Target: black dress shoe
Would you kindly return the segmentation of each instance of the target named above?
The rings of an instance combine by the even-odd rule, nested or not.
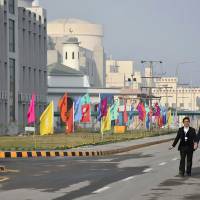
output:
[[[184,177],[184,173],[179,173],[180,178],[181,177]]]

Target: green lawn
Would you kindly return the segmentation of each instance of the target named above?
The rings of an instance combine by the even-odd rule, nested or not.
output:
[[[176,131],[170,130],[166,130],[162,129],[164,130],[151,131],[153,132],[147,131],[139,131],[139,130],[132,132],[127,132],[124,134],[118,134],[108,133],[104,134],[103,141],[100,133],[74,133],[70,135],[63,134],[63,133],[51,135],[49,136],[42,136],[38,135],[34,136],[1,136],[0,139],[0,150],[34,150],[36,146],[37,151],[38,150],[47,149],[68,149],[73,147],[77,147],[85,145],[96,144],[102,144],[120,141],[130,140],[150,136],[155,136],[165,134],[173,133]]]

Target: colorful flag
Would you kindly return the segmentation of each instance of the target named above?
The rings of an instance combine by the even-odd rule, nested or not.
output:
[[[167,112],[166,107],[162,106],[161,107],[161,113],[163,125],[166,125],[167,121]]]
[[[103,117],[107,116],[107,97],[103,98],[105,99],[102,99],[99,105],[98,110],[98,120],[100,121],[102,117]]]
[[[129,123],[128,121],[129,127],[132,121],[133,123],[134,117],[134,107],[135,106],[131,105],[131,109],[128,115],[129,115]]]
[[[44,135],[53,134],[54,130],[54,122],[53,124],[54,118],[54,105],[53,100],[44,111],[41,116],[40,119],[40,135]]]
[[[172,120],[172,115],[171,110],[168,110],[167,115],[167,124],[169,128],[170,126],[171,125],[173,121],[172,122],[173,118]]]
[[[114,102],[114,98],[113,94],[100,94],[100,99],[104,99],[107,98],[107,104],[111,106]]]
[[[82,105],[86,104],[90,104],[91,102],[91,100],[89,94],[85,94],[82,98],[81,96],[81,103]]]
[[[115,100],[114,104],[110,107],[110,108],[111,122],[113,120],[117,120],[118,118],[119,112],[118,114],[119,104],[118,100]]]
[[[74,131],[74,106],[73,99],[69,97],[67,99],[67,109],[66,120],[65,124],[66,122],[66,133],[73,133]]]
[[[67,114],[67,94],[65,93],[63,97],[59,100],[59,106],[58,104],[60,111],[60,115],[61,119],[65,124],[67,120],[66,116]]]
[[[80,122],[80,121],[82,117],[82,110],[81,97],[77,97],[76,99],[75,97],[74,110],[74,121],[76,122]]]
[[[163,125],[163,119],[161,115],[159,116],[158,117],[158,125],[160,129]]]
[[[145,108],[143,102],[140,102],[137,107],[137,109],[139,116],[139,120],[144,121],[146,116]]]
[[[145,116],[146,120],[146,128],[149,129],[150,127],[150,113],[149,115],[150,111],[149,107],[145,102],[145,108],[146,118]]]
[[[158,104],[159,103],[155,103],[155,111],[154,115],[156,116],[160,116],[160,108]]]
[[[29,106],[28,110],[27,117],[28,124],[35,123],[36,118],[35,117],[35,94],[32,94],[32,96]]]
[[[126,106],[126,99],[124,102],[124,110],[123,115],[124,119],[124,123],[128,123],[128,116]]]
[[[66,125],[66,133],[72,133],[74,130],[74,106],[72,98],[68,97],[66,93],[65,93],[63,97],[59,100],[59,106],[61,119]]]
[[[90,122],[91,121],[90,108],[90,104],[86,104],[82,105],[82,117],[81,122]]]
[[[110,106],[107,111],[107,115],[102,117],[101,122],[101,131],[103,134],[103,132],[111,130],[111,126],[110,111]]]

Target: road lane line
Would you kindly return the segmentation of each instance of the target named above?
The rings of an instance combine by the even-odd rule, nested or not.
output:
[[[168,164],[167,163],[167,162],[163,162],[158,165],[161,166]]]
[[[125,182],[126,181],[127,181],[131,180],[135,178],[135,176],[132,176],[128,177],[124,179],[121,180]]]
[[[147,173],[153,170],[152,168],[148,168],[142,171],[145,173]]]
[[[10,179],[7,177],[0,177],[0,182],[2,182]]]
[[[109,189],[111,187],[106,186],[104,187],[103,187],[93,192],[91,192],[95,194],[100,193],[104,191]]]
[[[171,160],[174,161],[178,160],[178,158],[176,157]]]

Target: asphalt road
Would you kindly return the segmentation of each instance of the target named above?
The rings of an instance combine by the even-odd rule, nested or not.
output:
[[[199,161],[200,153],[199,149],[195,152],[194,157],[193,172],[192,177],[186,177],[182,178],[177,176],[179,161],[179,154],[177,150],[168,151],[168,147],[171,143],[166,143],[148,147],[141,149],[132,151],[118,155],[103,157],[95,157],[85,158],[81,157],[75,158],[69,158],[27,159],[6,160],[0,161],[0,164],[6,165],[10,172],[0,174],[5,178],[0,178],[0,200],[70,200],[72,199],[81,200],[167,200],[171,199],[176,200],[184,200],[189,199],[195,200],[200,199],[200,163]]]

